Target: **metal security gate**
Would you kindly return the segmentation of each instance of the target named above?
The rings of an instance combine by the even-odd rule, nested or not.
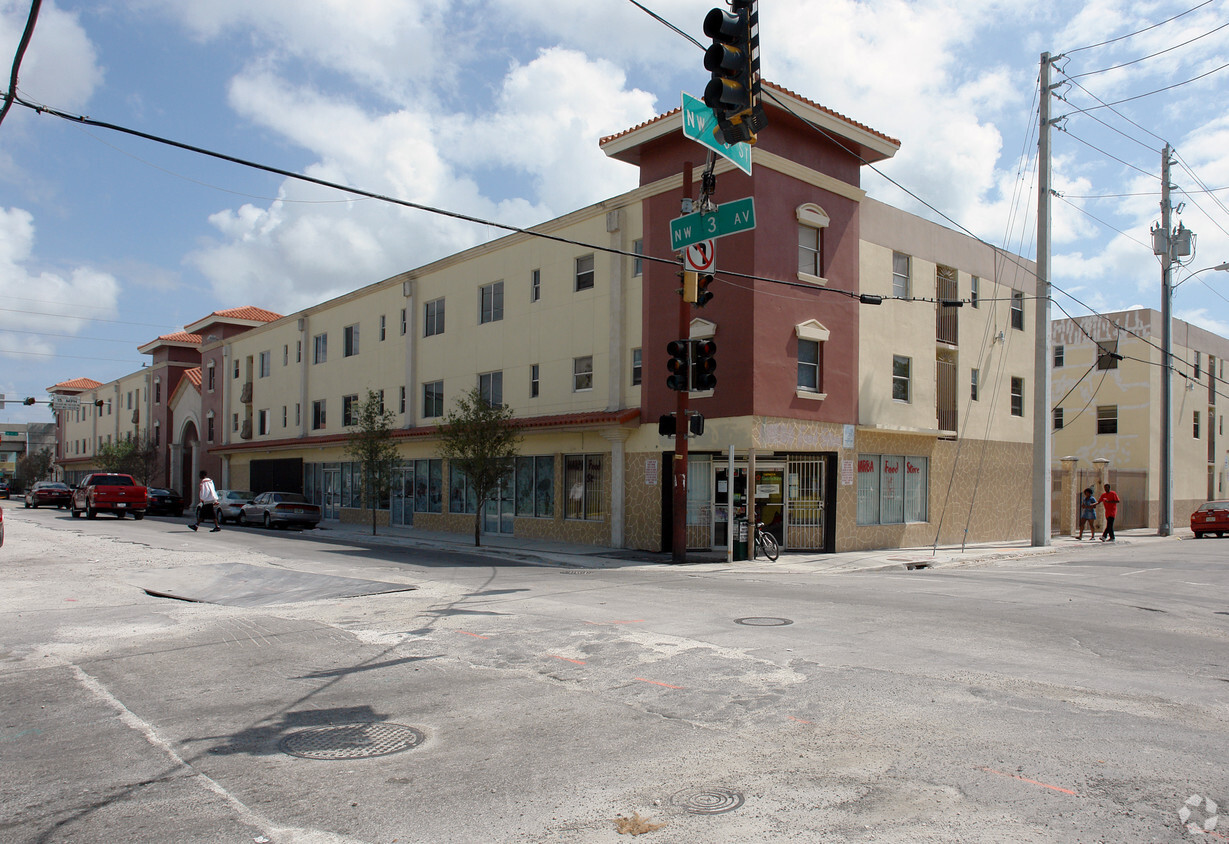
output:
[[[825,507],[827,500],[826,480],[827,476],[827,462],[825,458],[791,458],[787,463],[787,487],[785,499],[785,547],[791,549],[825,549]]]

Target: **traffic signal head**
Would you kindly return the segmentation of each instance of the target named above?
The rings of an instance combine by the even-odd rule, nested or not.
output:
[[[683,300],[690,303],[696,303],[698,294],[698,274],[693,271],[685,270],[682,272],[683,278]]]
[[[691,434],[698,437],[703,435],[705,426],[705,419],[703,415],[698,413],[690,413],[688,421],[688,427]]]
[[[32,397],[28,397],[23,400],[23,405],[27,406],[31,406],[35,404],[36,400]]]
[[[714,43],[705,51],[704,66],[713,75],[705,90],[703,100],[715,113],[723,140],[730,144],[741,142],[756,143],[756,131],[766,126],[766,117],[760,102],[758,0],[732,0],[733,11],[715,8],[706,15],[702,30]]]
[[[669,389],[679,391],[685,391],[689,390],[690,348],[690,341],[684,340],[672,340],[667,345],[667,352],[669,356],[667,363],[669,375],[666,382]]]
[[[659,417],[659,436],[668,437],[672,437],[676,435],[677,426],[676,425],[676,417],[672,414],[666,414]]]
[[[693,300],[697,307],[704,307],[713,297],[713,293],[709,288],[714,279],[713,274],[708,273],[698,275],[696,298]]]
[[[715,342],[711,340],[696,340],[694,345],[691,362],[692,373],[691,388],[696,391],[705,391],[714,389],[716,382],[714,373],[716,368],[715,354],[716,348]]]

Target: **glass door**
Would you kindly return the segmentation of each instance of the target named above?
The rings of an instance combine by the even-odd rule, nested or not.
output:
[[[508,476],[502,480],[497,488],[484,503],[482,514],[483,518],[483,531],[489,533],[501,533],[511,535],[514,530],[514,485],[512,477]]]
[[[322,519],[327,520],[337,520],[339,516],[341,497],[341,474],[339,468],[326,468],[323,472],[322,511]]]
[[[398,469],[393,479],[391,493],[391,511],[390,515],[392,524],[404,526],[412,526],[413,522],[414,502],[414,469],[412,465]]]
[[[765,530],[773,535],[777,540],[779,545],[784,546],[785,467],[781,465],[764,466],[757,465],[755,476],[754,491],[757,520],[765,524]]]

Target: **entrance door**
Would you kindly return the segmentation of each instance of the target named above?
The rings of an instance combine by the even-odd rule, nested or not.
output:
[[[511,476],[504,479],[484,504],[483,509],[483,531],[487,533],[501,533],[511,535],[514,530],[514,517],[513,480]]]
[[[393,479],[391,509],[390,517],[393,525],[412,526],[413,522],[414,502],[414,466],[399,468]]]
[[[757,464],[753,489],[758,520],[765,524],[765,530],[775,537],[782,548],[786,548],[784,527],[785,511],[785,465],[767,465]]]
[[[787,502],[785,519],[787,545],[792,548],[824,549],[826,536],[825,509],[827,498],[827,463],[825,457],[814,459],[791,459],[787,465]]]
[[[341,496],[341,481],[339,468],[323,469],[322,512],[322,519],[327,520],[335,520],[339,519]]]

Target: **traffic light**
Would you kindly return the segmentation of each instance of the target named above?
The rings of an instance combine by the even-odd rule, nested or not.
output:
[[[670,373],[666,382],[669,389],[679,391],[688,391],[689,387],[690,351],[691,343],[687,340],[672,340],[667,345],[667,352],[669,356],[667,363],[667,368]]]
[[[697,307],[703,307],[713,298],[713,294],[709,287],[712,283],[714,279],[714,275],[710,273],[698,274],[697,291],[696,298],[693,300]]]
[[[696,303],[698,294],[698,274],[693,271],[685,270],[682,272],[683,280],[683,300],[690,303]]]
[[[692,370],[691,389],[697,391],[705,391],[713,389],[716,383],[715,373],[716,365],[715,357],[716,345],[713,340],[696,340],[692,350],[691,366]]]
[[[697,437],[702,436],[704,432],[705,422],[704,416],[699,413],[691,413],[689,416],[689,430],[692,435]]]
[[[702,31],[714,42],[705,52],[704,67],[713,74],[702,99],[714,111],[725,142],[731,144],[741,142],[756,143],[756,133],[766,122],[760,99],[758,0],[733,0],[733,12],[714,7],[705,17]]]
[[[676,435],[677,426],[676,425],[676,417],[672,414],[666,414],[659,417],[659,436],[666,437],[672,437]]]
[[[23,400],[23,405],[28,406],[33,406],[36,402],[35,398],[31,397],[27,397],[27,398]]]

